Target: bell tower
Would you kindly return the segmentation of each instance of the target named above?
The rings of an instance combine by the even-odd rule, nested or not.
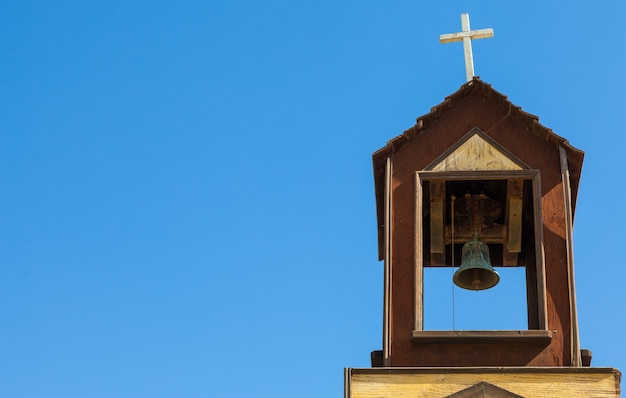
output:
[[[352,398],[388,396],[401,397],[619,397],[620,372],[615,369],[590,367],[591,351],[580,349],[576,303],[572,228],[584,154],[490,86],[473,75],[473,64],[468,71],[468,81],[429,112],[417,119],[417,123],[373,154],[378,233],[379,260],[384,262],[384,298],[382,350],[372,352],[372,369],[345,369],[345,396]],[[516,330],[456,330],[431,330],[425,322],[425,269],[446,268],[452,270],[450,283],[479,295],[490,289],[497,289],[507,269],[521,270],[525,284],[526,326]],[[469,17],[458,40],[490,37],[486,31],[469,31]],[[442,35],[441,42],[455,41],[448,35]]]
[[[582,360],[579,347],[574,294],[571,224],[583,157],[583,153],[537,122],[537,118],[523,112],[487,84],[475,78],[419,119],[416,125],[391,141],[373,155],[378,213],[380,259],[385,261],[388,278],[385,288],[385,311],[382,362],[386,366],[580,366]],[[424,270],[429,267],[458,267],[452,281],[459,287],[472,290],[484,290],[494,287],[499,281],[498,268],[523,267],[526,281],[527,327],[521,330],[429,330],[424,322]]]

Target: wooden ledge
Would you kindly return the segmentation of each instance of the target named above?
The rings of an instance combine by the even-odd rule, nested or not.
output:
[[[546,346],[550,344],[552,337],[552,332],[547,330],[523,330],[489,331],[430,331],[414,330],[412,333],[412,343],[415,344],[518,344],[530,344]]]

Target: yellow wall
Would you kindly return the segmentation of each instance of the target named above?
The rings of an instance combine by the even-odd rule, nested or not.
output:
[[[619,397],[620,374],[616,369],[598,368],[513,368],[497,369],[491,368],[481,369],[461,368],[436,370],[430,369],[397,369],[389,368],[385,374],[383,369],[346,369],[346,398],[415,398],[419,397],[442,398],[482,382],[486,382],[513,393],[526,397],[572,398],[577,397]]]

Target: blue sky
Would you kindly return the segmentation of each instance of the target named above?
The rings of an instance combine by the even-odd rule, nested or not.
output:
[[[375,211],[371,155],[465,82],[461,44],[439,45],[439,34],[460,31],[460,13],[469,12],[473,29],[493,27],[495,38],[473,42],[476,74],[586,154],[575,222],[575,254],[581,345],[593,351],[593,365],[626,369],[626,349],[623,342],[626,268],[622,263],[625,188],[621,183],[624,137],[623,115],[626,61],[623,27],[626,3],[619,1],[565,3],[557,1],[504,2],[500,1],[315,1],[5,1],[0,4],[0,396],[10,397],[342,397],[344,367],[369,367],[369,351],[381,348],[383,268],[377,261]],[[518,304],[493,299],[493,311],[503,316],[526,311]],[[446,319],[451,309],[444,306],[431,309]]]

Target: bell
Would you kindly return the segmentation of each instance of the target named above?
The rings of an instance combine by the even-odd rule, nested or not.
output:
[[[453,280],[456,285],[462,288],[470,290],[486,290],[496,285],[500,279],[498,274],[491,265],[488,245],[478,239],[478,235],[475,231],[472,241],[465,243],[462,249],[462,261],[461,265],[454,275]]]

